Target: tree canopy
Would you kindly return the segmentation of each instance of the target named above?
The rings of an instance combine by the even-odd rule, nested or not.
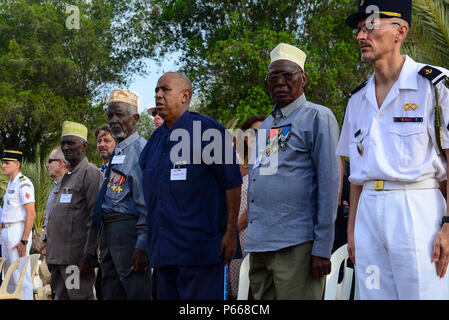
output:
[[[147,26],[154,36],[155,41],[163,48],[160,52],[162,56],[174,50],[182,50],[184,54],[180,62],[182,69],[192,80],[198,94],[202,96],[204,102],[202,111],[223,122],[237,117],[239,125],[249,116],[259,114],[268,114],[273,106],[264,81],[270,60],[269,53],[278,43],[283,42],[298,46],[307,53],[306,70],[309,79],[306,94],[310,100],[327,106],[335,111],[340,121],[349,92],[367,77],[369,67],[360,62],[357,43],[352,37],[351,31],[344,23],[345,16],[356,9],[353,1],[310,1],[300,0],[284,2],[275,0],[243,1],[151,0],[151,21]]]
[[[70,120],[86,124],[91,131],[98,125],[106,121],[101,98],[112,84],[125,85],[130,75],[143,71],[139,58],[152,49],[143,37],[139,43],[133,36],[141,27],[140,23],[126,17],[129,12],[128,1],[93,0],[89,1],[76,0],[70,2],[70,6],[64,2],[56,0],[37,1],[33,0],[0,1],[0,112],[2,116],[0,120],[0,149],[11,148],[23,150],[26,159],[34,160],[37,145],[42,145],[41,151],[44,156],[54,144],[58,143],[63,120]],[[91,142],[94,137],[90,134]],[[95,144],[91,143],[93,149]]]

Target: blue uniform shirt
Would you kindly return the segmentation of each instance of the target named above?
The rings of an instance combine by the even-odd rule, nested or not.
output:
[[[304,94],[289,105],[279,109],[274,107],[273,115],[267,118],[259,127],[258,135],[265,134],[254,150],[260,160],[260,166],[251,165],[249,173],[248,206],[248,226],[245,247],[245,252],[267,252],[279,250],[313,240],[312,255],[326,258],[330,258],[334,237],[334,224],[337,212],[340,183],[340,160],[335,154],[339,133],[339,126],[331,110],[325,107],[308,102]],[[273,172],[269,173],[268,167],[273,167]]]
[[[113,159],[111,163],[111,171],[108,183],[108,188],[105,194],[102,206],[103,214],[117,213],[136,216],[138,219],[136,225],[138,237],[135,248],[146,250],[147,235],[145,202],[143,198],[142,185],[141,181],[142,177],[142,173],[138,165],[139,156],[146,143],[145,139],[139,136],[138,132],[135,133],[119,143],[114,150],[114,157],[124,156],[123,163],[114,163]]]
[[[169,266],[196,266],[217,264],[223,262],[224,254],[219,256],[221,243],[227,224],[226,190],[235,188],[242,184],[242,180],[239,167],[237,163],[230,134],[225,134],[225,128],[212,118],[192,112],[186,111],[169,131],[165,123],[154,132],[141,154],[140,163],[143,173],[143,189],[148,215],[147,219],[149,243],[150,265],[154,268]],[[201,157],[202,153],[208,153],[210,141],[202,141],[201,138],[207,129],[217,129],[218,134],[217,143],[221,138],[220,149],[227,147],[228,153],[223,152],[221,160],[207,165]],[[171,181],[171,173],[176,163],[176,168],[186,169],[186,180],[176,181]],[[172,162],[171,153],[185,156],[184,160]],[[170,136],[174,137],[178,133],[188,135],[170,142]],[[177,141],[185,141],[187,150],[179,151],[180,143]],[[227,154],[233,164],[223,164]],[[218,156],[217,150],[213,150],[213,155]]]

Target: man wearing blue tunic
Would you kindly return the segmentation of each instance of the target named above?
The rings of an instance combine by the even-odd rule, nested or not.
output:
[[[141,154],[140,163],[143,173],[143,189],[148,215],[147,221],[149,242],[150,266],[157,270],[157,296],[159,300],[223,299],[224,281],[224,264],[233,259],[237,251],[237,219],[240,203],[240,188],[242,180],[232,145],[232,137],[227,137],[225,128],[212,118],[188,111],[192,91],[190,81],[183,74],[170,72],[165,74],[159,79],[155,90],[156,108],[157,112],[164,120],[164,124],[156,129]]]

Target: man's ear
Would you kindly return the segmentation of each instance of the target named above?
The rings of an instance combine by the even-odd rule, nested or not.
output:
[[[302,78],[303,88],[306,86],[307,82],[307,73],[303,72],[301,75]]]
[[[182,92],[182,102],[183,104],[188,102],[189,100],[190,102],[191,94],[191,93],[189,89],[184,89]]]

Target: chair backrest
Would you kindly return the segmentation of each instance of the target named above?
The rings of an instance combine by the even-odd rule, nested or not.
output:
[[[3,295],[13,295],[18,299],[23,299],[23,295],[22,286],[23,280],[28,269],[27,269],[29,262],[29,256],[25,257],[23,257],[16,260],[11,264],[7,271],[6,275],[2,284],[0,288],[0,297]],[[18,283],[14,292],[15,293],[9,294],[7,291],[7,287],[13,272],[19,268],[20,261],[23,261],[24,259],[26,260],[23,267]]]
[[[34,279],[36,275],[38,268],[39,264],[38,264],[40,256],[40,254],[32,254],[31,256],[30,254],[30,259],[31,273],[32,283],[34,283]]]
[[[326,278],[326,282],[324,300],[349,300],[350,296],[352,281],[354,273],[354,270],[346,266],[347,260],[349,257],[347,247],[347,243],[338,249],[332,254],[331,259],[331,272]],[[342,282],[339,285],[338,280],[340,271],[340,267],[342,263],[344,269]]]
[[[243,260],[240,268],[239,281],[237,300],[248,300],[249,288],[249,270],[250,264],[249,262],[250,254],[251,253],[247,254]]]
[[[2,271],[3,265],[6,259],[7,258],[0,257],[0,273]]]
[[[13,273],[19,266],[19,259],[17,259],[11,264],[7,270],[7,271],[1,286],[0,287],[0,295],[6,295],[8,294],[7,289],[8,284],[11,277]]]

